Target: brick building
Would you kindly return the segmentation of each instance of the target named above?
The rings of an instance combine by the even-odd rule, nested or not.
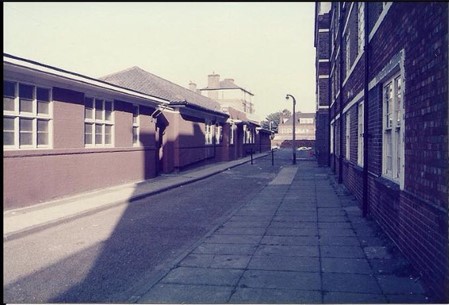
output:
[[[419,272],[435,300],[445,302],[449,301],[448,220],[448,8],[448,3],[432,2],[413,3],[397,2],[333,2],[329,13],[330,29],[330,97],[330,166],[339,179],[356,197],[364,214],[374,218]],[[325,15],[318,11],[316,15],[318,28]]]
[[[313,148],[315,145],[315,131],[316,113],[308,113],[296,112],[295,115],[296,122],[295,123],[295,141],[296,147],[309,147]],[[288,117],[282,116],[279,124],[277,127],[277,132],[274,137],[273,141],[273,145],[276,145],[280,147],[292,147],[293,129],[293,120],[292,116]]]
[[[245,113],[231,109],[224,113],[219,103],[209,98],[135,67],[96,79],[4,53],[3,60],[3,108],[3,171],[4,179],[3,206],[5,210],[27,206],[78,193],[126,183],[143,181],[163,173],[167,173],[206,163],[231,160],[243,157],[250,152],[270,151],[270,131],[261,129],[247,118]]]
[[[315,22],[314,45],[316,49],[316,59],[315,63],[316,71],[316,132],[315,153],[317,161],[320,166],[328,166],[329,164],[329,107],[329,74],[330,66],[329,62],[330,58],[330,50],[329,45],[330,39],[329,34],[330,18],[329,20],[330,2],[316,2],[315,13]]]

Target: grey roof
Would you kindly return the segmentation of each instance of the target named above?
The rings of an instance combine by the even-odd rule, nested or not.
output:
[[[99,78],[99,79],[107,82],[144,93],[168,100],[169,101],[174,103],[185,102],[212,110],[222,112],[221,105],[217,102],[207,97],[164,79],[146,71],[136,66],[114,73]]]
[[[234,81],[229,79],[225,79],[219,82],[219,88],[214,88],[206,87],[199,90],[213,90],[230,89],[239,89],[244,91],[251,95],[255,95],[254,94],[247,90],[237,85],[233,82]]]

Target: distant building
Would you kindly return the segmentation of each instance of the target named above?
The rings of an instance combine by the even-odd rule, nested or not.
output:
[[[296,112],[295,119],[296,119],[295,128],[296,131],[295,136],[296,147],[303,146],[310,147],[314,147],[315,143],[315,120],[316,116],[315,113],[308,113]],[[278,126],[278,131],[275,136],[272,142],[273,145],[277,145],[281,147],[292,147],[293,129],[293,116],[287,117],[282,116],[280,122]]]
[[[410,261],[420,274],[435,302],[447,303],[449,299],[449,261],[448,212],[449,197],[448,116],[448,3],[439,2],[332,2],[329,14],[330,29],[329,34],[330,83],[328,102],[323,101],[326,92],[318,92],[318,107],[330,105],[330,165],[339,182],[344,184],[358,200],[363,214],[375,220]],[[321,43],[320,34],[326,33],[327,15],[317,4],[315,18],[318,73],[317,78],[318,88],[326,88],[319,83],[326,74],[324,53],[325,42]],[[320,124],[317,132],[319,141],[326,138],[326,130]]]
[[[207,96],[212,99],[217,101],[224,107],[230,107],[248,114],[255,114],[255,109],[253,101],[252,101],[254,94],[247,90],[241,87],[234,83],[234,79],[227,78],[223,80],[220,80],[220,75],[214,73],[208,76],[208,86],[199,90],[203,95]]]

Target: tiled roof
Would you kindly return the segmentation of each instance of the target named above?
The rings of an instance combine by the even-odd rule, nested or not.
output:
[[[207,97],[164,79],[146,71],[136,66],[98,78],[104,81],[124,87],[144,93],[166,99],[172,102],[186,102],[189,104],[197,105],[212,110],[222,112],[221,107],[219,103]]]
[[[199,90],[212,90],[229,89],[239,89],[244,91],[251,95],[255,95],[254,94],[247,90],[237,85],[233,82],[234,81],[229,79],[225,79],[219,82],[219,88],[214,88],[206,87]]]

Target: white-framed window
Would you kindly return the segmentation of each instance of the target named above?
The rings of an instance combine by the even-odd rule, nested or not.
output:
[[[222,126],[220,125],[216,125],[215,128],[215,134],[216,144],[220,144],[222,141]]]
[[[314,119],[312,118],[300,118],[299,122],[302,124],[312,124],[314,123]]]
[[[404,128],[403,93],[403,81],[402,76],[400,73],[383,83],[383,149],[382,172],[383,176],[398,183],[402,184],[404,172],[404,143],[403,132]]]
[[[243,127],[244,136],[243,143],[246,144],[250,144],[254,143],[255,138],[254,135],[254,129],[249,126],[245,125]]]
[[[334,124],[333,122],[330,126],[330,153],[333,154],[334,152]]]
[[[236,126],[233,122],[230,126],[229,145],[233,145],[235,141],[235,132]]]
[[[205,125],[205,143],[206,145],[210,145],[213,144],[213,126],[211,122],[206,122]]]
[[[357,162],[359,166],[363,167],[364,163],[364,112],[364,103],[363,101],[359,103],[358,108],[358,151]]]
[[[365,26],[364,5],[366,5],[362,2],[357,2],[357,7],[358,11],[357,18],[358,38],[358,54],[362,53],[364,48],[364,43],[365,39],[364,38]]]
[[[350,112],[348,111],[345,116],[345,156],[347,160],[350,160]]]
[[[4,149],[32,149],[45,148],[47,149],[52,147],[51,137],[52,131],[52,93],[51,89],[24,83],[4,80],[3,115],[4,113],[3,124]]]
[[[348,75],[350,71],[351,67],[351,53],[350,55],[351,49],[351,40],[349,28],[345,36],[345,63],[346,75]]]
[[[85,97],[84,101],[85,103],[84,135],[84,142],[86,147],[104,147],[113,146],[113,128],[114,124],[113,119],[113,102],[101,98]]]
[[[140,110],[139,105],[133,105],[133,110],[132,127],[133,125],[132,130],[133,146],[140,146]]]

